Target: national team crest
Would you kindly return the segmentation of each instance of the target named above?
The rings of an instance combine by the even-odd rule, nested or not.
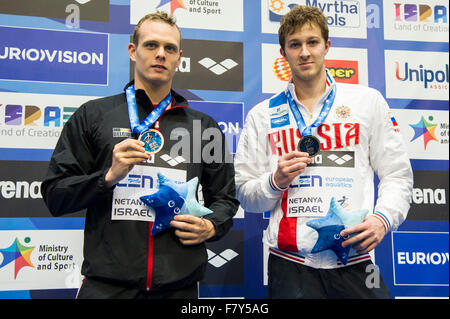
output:
[[[344,119],[346,119],[351,116],[350,115],[351,111],[349,107],[342,105],[336,109],[336,114],[339,118]]]

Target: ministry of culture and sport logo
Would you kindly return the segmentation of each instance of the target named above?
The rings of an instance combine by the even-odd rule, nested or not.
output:
[[[31,254],[35,247],[28,247],[23,244],[22,245],[18,239],[19,238],[15,238],[14,242],[7,248],[0,249],[0,255],[2,256],[2,260],[0,264],[0,269],[6,266],[12,262],[14,262],[14,279],[16,279],[19,271],[24,267],[30,267],[34,268],[34,266],[31,262],[30,257],[31,259]],[[25,244],[27,244],[31,241],[30,237],[26,237],[24,240]]]
[[[171,10],[171,14],[173,14],[175,10],[179,8],[186,9],[185,4],[184,6],[183,0],[161,0],[160,4],[157,7],[157,9],[169,3],[170,3]]]
[[[434,140],[439,142],[435,135],[435,130],[437,126],[437,124],[430,123],[434,120],[433,116],[429,116],[428,118],[429,122],[422,116],[418,123],[408,125],[414,129],[414,135],[412,139],[409,141],[411,142],[423,136],[424,146],[425,151],[429,142]]]

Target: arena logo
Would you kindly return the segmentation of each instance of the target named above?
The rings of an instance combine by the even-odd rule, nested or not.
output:
[[[42,198],[41,191],[41,187],[42,181],[35,181],[31,182],[25,181],[0,181],[0,198],[5,199],[27,199],[29,198],[34,199],[38,199]]]
[[[210,90],[233,91],[243,91],[243,43],[239,42],[232,42],[184,39],[182,41],[183,54],[180,65],[177,69],[177,73],[175,77],[173,87],[181,89],[199,89]]]
[[[54,30],[31,29],[8,27],[0,27],[0,38],[4,39],[4,45],[0,47],[0,79],[12,80],[88,84],[107,85],[108,81],[108,62],[109,40],[108,34],[60,31]]]
[[[415,204],[428,204],[435,205],[433,204],[441,205],[445,205],[447,204],[446,195],[446,189],[443,188],[439,189],[423,188],[425,189],[417,188],[413,188],[412,202]]]
[[[30,218],[41,217],[52,217],[45,203],[42,199],[41,186],[46,174],[49,165],[47,161],[34,161],[4,160],[0,162],[0,204],[1,208],[0,213],[0,218],[6,218],[10,217],[15,218],[32,217]],[[70,215],[73,217],[80,217],[83,213],[77,211],[76,216]]]
[[[206,243],[208,264],[207,264],[205,276],[200,282],[200,286],[221,285],[231,285],[236,286],[244,284],[244,260],[245,256],[244,243],[244,232],[241,230],[230,230],[223,238],[223,240]]]
[[[449,175],[448,171],[421,170],[414,170],[413,174],[414,178],[414,186],[411,201],[411,206],[407,218],[409,220],[448,221],[449,215],[449,209],[448,204],[449,200],[448,196],[449,182]]]

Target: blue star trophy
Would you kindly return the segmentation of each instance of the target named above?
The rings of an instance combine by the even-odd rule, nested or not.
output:
[[[196,177],[185,183],[171,180],[158,172],[159,190],[155,193],[148,195],[141,196],[140,198],[144,203],[155,211],[155,220],[152,229],[151,235],[154,236],[160,232],[170,227],[170,221],[172,221],[175,215],[184,214],[189,214],[198,217],[202,217],[212,213],[211,210],[201,205],[196,199],[196,191],[198,182],[198,178]]]
[[[368,210],[362,210],[350,212],[346,211],[334,198],[331,199],[329,211],[325,217],[308,221],[306,225],[315,230],[318,234],[318,238],[310,252],[315,253],[330,249],[334,252],[342,264],[346,265],[349,257],[350,246],[342,247],[342,242],[348,239],[340,237],[340,233],[343,229],[354,226],[361,223],[364,219],[368,212]]]

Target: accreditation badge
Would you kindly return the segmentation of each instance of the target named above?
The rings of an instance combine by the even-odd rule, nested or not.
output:
[[[325,217],[329,209],[329,205],[332,197],[346,210],[351,211],[359,210],[363,207],[373,207],[373,198],[367,195],[370,191],[370,185],[365,185],[356,171],[350,171],[347,169],[336,169],[324,170],[323,168],[309,169],[307,172],[294,178],[289,187],[287,197],[286,217],[299,218],[320,218]]]
[[[154,210],[150,207],[146,206],[144,202],[140,199],[141,196],[155,193],[159,190],[158,177],[158,173],[161,173],[173,180],[181,182],[186,182],[187,174],[185,170],[176,169],[161,167],[156,167],[152,165],[142,164],[136,164],[126,177],[119,182],[114,189],[113,196],[111,216],[111,220],[126,220],[150,222],[154,222]]]
[[[154,154],[158,152],[163,148],[164,144],[164,138],[162,134],[158,131],[154,129],[149,129],[143,132],[142,132],[138,139],[141,141],[145,144],[145,151],[151,154]]]

